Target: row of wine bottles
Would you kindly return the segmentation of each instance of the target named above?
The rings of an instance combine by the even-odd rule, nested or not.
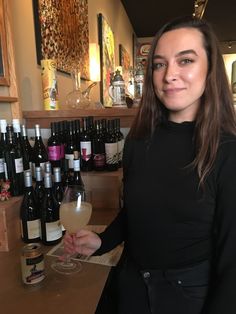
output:
[[[35,137],[34,146],[32,147],[29,142],[25,125],[20,125],[19,119],[13,119],[12,124],[7,124],[6,120],[0,120],[1,135],[0,144],[0,180],[10,180],[10,192],[12,196],[23,195],[24,179],[24,171],[31,170],[34,181],[36,174],[35,170],[37,166],[44,170],[45,163],[50,161],[52,168],[57,167],[62,167],[63,160],[67,159],[69,163],[69,169],[73,170],[73,159],[81,159],[81,171],[101,171],[105,170],[110,171],[114,171],[121,167],[124,141],[124,137],[120,129],[120,120],[116,119],[108,120],[104,119],[93,121],[93,117],[84,117],[81,124],[80,120],[51,122],[51,135],[45,145],[42,139],[40,127],[37,123],[35,126]]]
[[[21,231],[23,241],[26,243],[42,241],[43,244],[48,245],[53,245],[59,243],[62,238],[64,229],[60,222],[59,208],[62,201],[65,188],[69,185],[77,185],[84,192],[84,185],[80,173],[80,159],[73,159],[73,171],[69,171],[65,169],[62,174],[60,167],[53,167],[53,176],[51,172],[50,163],[46,163],[45,171],[43,172],[41,167],[35,167],[36,180],[35,184],[32,183],[32,174],[30,170],[24,171],[24,194],[20,209]]]
[[[62,121],[54,123],[51,123],[51,136],[48,140],[47,146],[48,148],[48,158],[52,163],[53,165],[58,166],[61,159],[65,158],[69,160],[69,167],[71,167],[73,162],[74,156],[81,159],[81,171],[93,171],[91,170],[101,171],[105,170],[110,171],[114,171],[121,167],[124,141],[124,137],[120,129],[120,119],[114,119],[108,120],[104,119],[93,121],[93,117],[82,117],[82,126],[80,120],[66,121]]]

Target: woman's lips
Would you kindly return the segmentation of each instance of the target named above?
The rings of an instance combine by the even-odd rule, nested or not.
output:
[[[180,92],[184,90],[186,88],[170,88],[166,89],[163,89],[163,92],[167,95],[172,95]]]

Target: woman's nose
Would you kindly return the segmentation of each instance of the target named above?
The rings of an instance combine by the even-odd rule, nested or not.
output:
[[[171,64],[166,67],[166,69],[165,73],[164,78],[166,82],[170,82],[176,80],[178,76],[178,70],[176,66],[177,65]]]

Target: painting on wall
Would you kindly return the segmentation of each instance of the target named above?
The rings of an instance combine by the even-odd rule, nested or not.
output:
[[[136,59],[137,65],[137,67],[141,67],[146,68],[149,51],[151,47],[151,42],[147,42],[145,43],[139,43],[138,46]]]
[[[121,67],[122,65],[122,71],[123,71],[122,75],[125,82],[128,83],[130,75],[130,73],[129,73],[131,69],[130,55],[129,54],[122,44],[120,44],[119,47],[119,63]]]
[[[88,0],[62,0],[58,1],[44,0],[33,0],[34,17],[35,25],[35,31],[37,55],[37,63],[40,64],[41,59],[55,59],[57,63],[57,68],[58,70],[69,74],[74,67],[79,68],[82,78],[89,79],[89,39],[88,16]]]
[[[101,80],[100,84],[101,90],[100,94],[101,96],[101,103],[106,107],[112,107],[112,100],[109,95],[110,77],[114,73],[115,69],[115,50],[114,35],[112,30],[108,23],[102,14],[100,13],[98,16],[99,43],[100,47],[101,69]]]
[[[0,85],[7,86],[9,86],[10,82],[9,71],[7,56],[7,40],[5,22],[5,18],[4,14],[5,10],[4,6],[5,4],[4,0],[0,0]]]

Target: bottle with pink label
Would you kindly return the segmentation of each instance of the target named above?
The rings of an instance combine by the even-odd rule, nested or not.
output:
[[[57,123],[53,122],[51,124],[51,136],[48,140],[48,158],[52,165],[52,168],[58,167],[62,166],[60,165],[61,161],[61,145],[60,138],[58,134],[58,127]]]

